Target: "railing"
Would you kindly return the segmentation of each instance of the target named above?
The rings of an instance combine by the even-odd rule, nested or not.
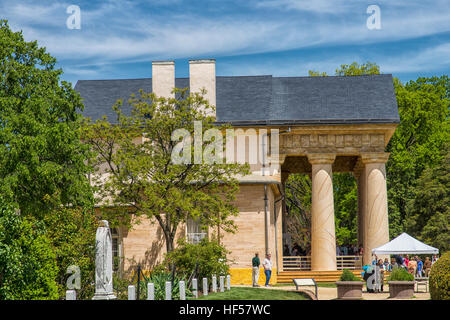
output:
[[[283,256],[283,271],[311,271],[311,256]],[[336,259],[337,266],[337,270],[349,269],[352,270],[362,269],[362,256],[337,256]]]
[[[358,269],[362,269],[362,256],[337,256],[336,258],[337,266],[337,270],[349,269],[352,270]]]
[[[311,268],[311,257],[309,256],[283,256],[283,271],[309,271]]]

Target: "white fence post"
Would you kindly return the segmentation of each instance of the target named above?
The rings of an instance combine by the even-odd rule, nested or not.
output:
[[[227,290],[230,290],[231,288],[231,280],[230,275],[227,275]]]
[[[216,275],[213,275],[212,278],[212,292],[215,292],[213,293],[217,292],[217,279]]]
[[[192,285],[193,293],[195,298],[198,298],[198,286],[197,279],[195,278],[193,279],[192,280]]]
[[[185,283],[184,281],[180,281],[179,284],[180,300],[186,300],[185,289]]]
[[[66,300],[76,300],[76,291],[74,290],[66,290]]]
[[[172,300],[172,285],[170,281],[167,281],[165,284],[165,293],[166,297],[165,300]]]
[[[147,286],[147,300],[153,300],[155,299],[154,294],[154,283],[148,283]]]
[[[136,293],[135,286],[133,285],[129,285],[128,288],[128,300],[136,300]]]
[[[206,295],[204,296],[208,295],[208,280],[207,278],[203,278],[203,295]]]
[[[219,278],[219,282],[220,292],[224,292],[224,276],[220,276]]]

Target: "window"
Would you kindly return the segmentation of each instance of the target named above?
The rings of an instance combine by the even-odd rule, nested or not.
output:
[[[112,244],[113,265],[113,271],[115,272],[119,272],[121,259],[120,248],[121,250],[120,242],[120,238],[118,230],[115,228],[111,228]]]
[[[198,244],[203,238],[207,237],[207,231],[201,229],[201,224],[197,221],[190,218],[187,221],[186,227],[187,241],[190,243],[194,244]]]

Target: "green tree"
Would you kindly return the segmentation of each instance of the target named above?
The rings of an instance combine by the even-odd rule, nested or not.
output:
[[[86,163],[89,148],[80,141],[80,110],[84,109],[79,95],[66,81],[59,81],[63,70],[55,68],[56,60],[34,41],[26,43],[21,32],[12,32],[5,20],[0,20],[0,193],[5,200],[20,208],[22,214],[41,216],[62,205],[73,205],[90,206],[93,199],[87,175],[89,168]]]
[[[215,274],[219,280],[219,276],[228,274],[230,261],[226,258],[229,251],[215,239],[208,240],[206,237],[196,244],[187,243],[184,239],[180,239],[177,247],[174,251],[167,253],[163,265],[168,271],[174,263],[178,276],[183,279],[189,280],[191,275],[196,277],[198,279],[208,278],[209,280]]]
[[[358,193],[355,179],[351,173],[336,173],[333,177],[334,200],[336,233],[336,240],[339,245],[348,244],[356,244],[357,242],[358,225],[357,220],[358,199],[357,197]]]
[[[51,242],[42,231],[42,224],[32,217],[24,217],[18,213],[18,210],[9,205],[0,204],[0,300],[35,300],[58,299],[58,287],[55,279],[58,272],[55,254],[52,249]]]
[[[166,98],[146,93],[141,90],[139,97],[132,96],[129,102],[132,107],[131,115],[127,116],[123,113],[121,100],[113,107],[117,114],[117,123],[113,125],[105,118],[85,125],[84,140],[90,144],[97,155],[97,166],[107,167],[103,172],[98,171],[92,180],[98,187],[99,196],[109,208],[118,208],[103,211],[113,221],[130,226],[132,212],[136,217],[144,216],[157,221],[165,237],[166,248],[168,252],[174,250],[174,239],[178,226],[190,218],[198,221],[203,227],[214,226],[226,231],[234,231],[235,225],[229,217],[237,215],[238,211],[233,204],[239,184],[236,178],[238,174],[244,175],[248,173],[248,165],[222,163],[224,159],[216,147],[223,151],[220,131],[226,128],[214,126],[214,118],[206,114],[215,109],[198,93],[187,96],[186,90],[174,89],[176,98]],[[195,161],[195,147],[192,147],[195,123],[202,125],[200,131],[205,141],[209,130],[217,128],[219,135],[213,135],[209,143],[203,143],[199,152],[204,156],[209,152],[218,159],[217,163],[205,161]],[[185,155],[184,160],[174,161],[172,157],[176,157]],[[178,128],[181,136],[173,138]],[[186,143],[180,149],[180,139]],[[112,199],[107,203],[108,198]]]
[[[58,284],[58,290],[60,299],[65,298],[65,291],[67,290],[66,281],[71,274],[67,274],[68,266],[76,266],[80,268],[81,288],[77,290],[77,299],[91,299],[94,293],[95,273],[95,238],[98,225],[98,220],[95,216],[92,210],[84,210],[81,208],[61,208],[46,216],[44,220],[46,231],[46,235],[51,241],[53,250],[58,268],[58,273],[55,279]]]
[[[367,75],[371,75],[380,74],[380,67],[376,64],[371,62],[367,62],[362,64],[361,65],[356,62],[351,63],[353,64],[347,65],[341,65],[340,68],[336,69],[335,75],[338,76],[348,76]]]
[[[390,234],[394,237],[403,232],[409,219],[408,204],[413,200],[417,193],[415,192],[418,180],[426,168],[436,166],[442,161],[449,138],[449,128],[448,113],[450,104],[449,95],[449,80],[446,75],[439,78],[420,78],[416,81],[411,81],[404,85],[395,78],[394,83],[398,107],[401,121],[385,150],[391,154],[386,166],[389,206]],[[418,236],[421,232],[417,231],[413,236]]]
[[[433,246],[439,248],[440,252],[445,252],[450,250],[450,208],[449,204],[450,194],[450,153],[447,148],[447,154],[437,166],[425,169],[420,177],[414,190],[413,191],[414,195],[408,204],[407,210],[408,214],[408,218],[405,223],[407,232],[416,236],[421,240]]]
[[[291,174],[286,181],[285,186],[285,193],[287,214],[285,223],[287,231],[290,235],[293,243],[298,243],[301,247],[307,251],[310,247],[311,237],[311,180],[308,175],[300,174]]]
[[[64,295],[66,271],[68,264],[77,264],[86,275],[93,264],[92,254],[87,251],[94,245],[95,227],[85,221],[93,219],[93,194],[88,178],[89,169],[88,162],[90,156],[89,147],[80,140],[82,118],[79,113],[83,108],[79,94],[71,88],[71,84],[60,80],[62,70],[56,68],[56,59],[34,41],[26,43],[21,32],[12,32],[5,20],[0,20],[0,194],[4,202],[20,210],[20,216],[5,215],[3,222],[15,226],[14,233],[5,230],[0,243],[3,247],[3,298],[10,299],[56,298]],[[83,220],[71,209],[83,207]],[[83,282],[84,287],[78,294],[85,295],[87,284]],[[81,277],[92,282],[92,276]],[[17,276],[17,280],[11,280],[13,276]]]

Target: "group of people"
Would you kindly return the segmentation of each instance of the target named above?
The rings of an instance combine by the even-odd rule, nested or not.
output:
[[[259,254],[255,252],[255,256],[252,259],[252,283],[253,287],[259,287],[258,283],[259,277],[259,271],[261,263],[260,264]],[[270,254],[266,254],[266,258],[263,260],[262,267],[263,265],[266,280],[265,282],[265,286],[268,287],[271,276],[272,268],[272,261],[270,260],[271,256]]]
[[[363,254],[363,250],[362,246],[358,246],[355,244],[344,244],[342,245],[336,245],[336,256],[362,256]],[[289,247],[286,243],[284,246],[283,252],[283,256],[287,257],[292,256],[307,256],[309,251],[308,249],[305,249],[301,247],[296,243],[294,243],[294,245],[290,251]]]
[[[307,256],[308,254],[307,250],[304,249],[296,243],[295,243],[291,251],[286,243],[284,246],[283,252],[283,256]]]
[[[352,245],[348,244],[349,245],[346,244],[342,245],[336,245],[336,256],[345,256],[349,255],[350,256],[363,255],[363,250],[362,246],[357,246],[356,244]],[[291,251],[286,243],[284,246],[283,252],[283,256],[305,256],[310,255],[307,253],[311,250],[307,249],[309,248],[305,249],[303,248],[296,243],[295,243]]]
[[[344,244],[342,245],[336,245],[336,256],[345,256],[349,255],[350,256],[363,255],[363,250],[362,246],[358,246],[355,244]]]
[[[403,255],[396,255],[392,257],[390,262],[387,257],[384,260],[380,259],[375,255],[371,266],[367,265],[363,267],[363,276],[364,280],[369,279],[370,275],[374,273],[375,275],[374,284],[373,288],[368,289],[369,292],[383,292],[384,277],[385,271],[389,272],[396,268],[405,268],[410,273],[416,277],[428,277],[431,269],[432,264],[438,260],[438,256],[434,255],[431,259],[427,256],[423,262],[419,256],[409,257],[409,255],[401,256]]]
[[[417,277],[428,277],[431,269],[432,264],[439,259],[437,255],[432,256],[432,258],[426,256],[424,261],[417,255],[410,258],[408,254],[404,257],[401,255],[396,255],[391,258],[391,262],[387,261],[388,259],[386,258],[383,264],[385,266],[383,270],[391,271],[395,267],[401,267],[405,268],[408,272]]]

